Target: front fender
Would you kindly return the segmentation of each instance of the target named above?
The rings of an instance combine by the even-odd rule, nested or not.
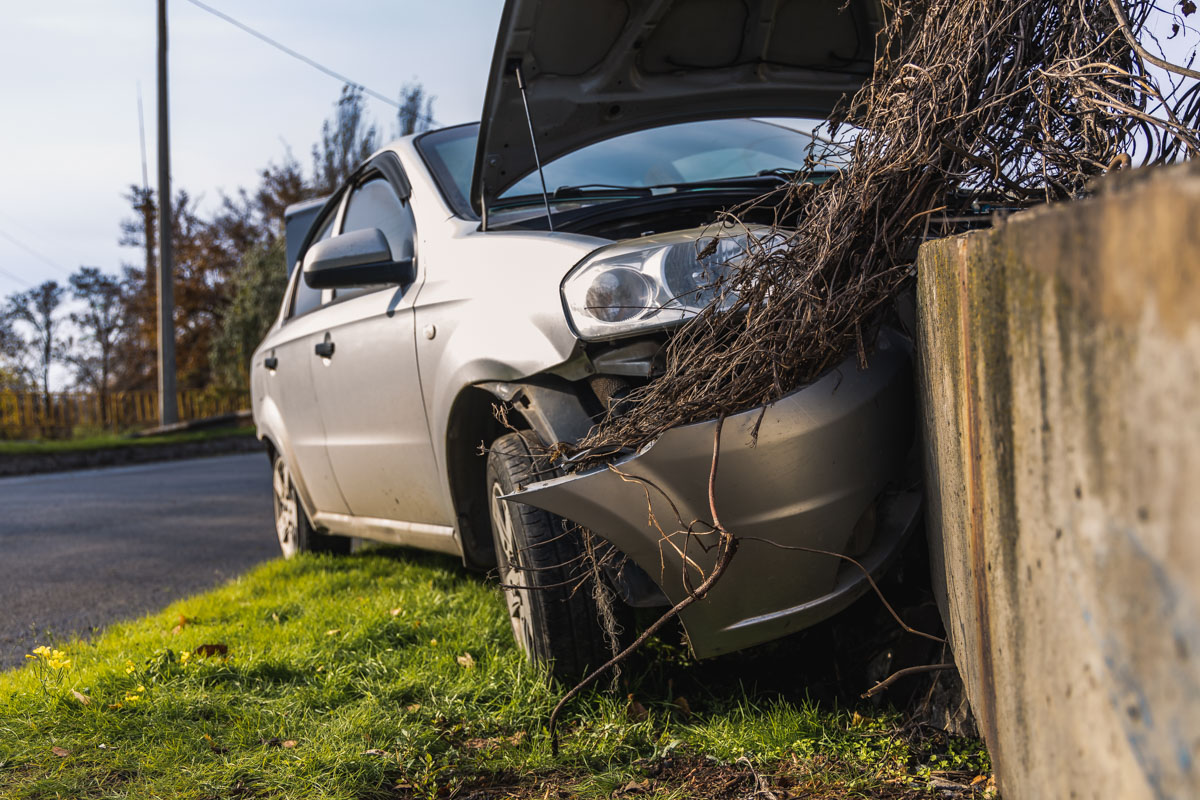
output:
[[[445,465],[445,446],[451,409],[458,395],[469,387],[488,381],[512,382],[547,371],[573,358],[580,346],[567,321],[560,294],[562,277],[583,257],[608,241],[584,236],[527,232],[476,232],[444,242],[430,242],[429,263],[441,263],[444,269],[430,270],[414,306],[418,366],[428,422],[438,464]]]

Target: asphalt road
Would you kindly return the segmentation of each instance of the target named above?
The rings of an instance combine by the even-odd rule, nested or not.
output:
[[[174,600],[214,586],[279,553],[272,524],[270,467],[264,454],[249,454],[0,479],[0,668],[17,665],[33,646],[76,634],[87,635],[105,624],[162,608]]]

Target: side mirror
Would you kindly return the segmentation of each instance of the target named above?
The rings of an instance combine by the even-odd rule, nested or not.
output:
[[[412,259],[394,261],[385,235],[378,229],[372,228],[350,232],[315,243],[305,254],[302,269],[305,283],[313,289],[336,288],[348,288],[384,284],[408,284],[416,278]]]

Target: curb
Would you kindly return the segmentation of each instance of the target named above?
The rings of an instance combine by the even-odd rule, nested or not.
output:
[[[88,451],[13,455],[0,458],[0,477],[88,469],[92,468],[184,459],[223,454],[258,452],[263,451],[263,445],[254,435],[239,435],[195,442],[144,444]]]

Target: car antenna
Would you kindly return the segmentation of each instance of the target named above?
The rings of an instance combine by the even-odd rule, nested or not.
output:
[[[544,174],[538,151],[534,129],[527,98],[525,81],[521,65],[518,61],[513,67],[523,102],[531,139],[532,148],[541,184],[549,230],[553,232],[554,228]]]

